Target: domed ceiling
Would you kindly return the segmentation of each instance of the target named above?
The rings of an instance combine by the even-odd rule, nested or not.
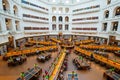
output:
[[[54,4],[59,5],[73,5],[83,3],[88,1],[92,1],[90,0],[39,0],[48,4],[53,4],[56,5]]]

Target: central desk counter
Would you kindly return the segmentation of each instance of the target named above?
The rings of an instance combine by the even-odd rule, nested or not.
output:
[[[56,45],[56,43],[48,41],[30,41],[28,42],[34,44],[47,45]]]

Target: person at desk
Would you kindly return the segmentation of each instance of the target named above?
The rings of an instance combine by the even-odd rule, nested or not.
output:
[[[35,62],[34,67],[36,70],[38,66]]]
[[[16,57],[16,61],[20,61],[20,57]]]
[[[43,55],[40,56],[41,59],[45,59],[45,56]]]
[[[40,51],[38,50],[36,50],[36,54],[39,54]]]
[[[74,80],[74,76],[75,72],[73,70],[72,72],[72,80]]]
[[[21,72],[20,75],[22,80],[26,80],[23,78],[25,77],[25,73],[23,72]]]

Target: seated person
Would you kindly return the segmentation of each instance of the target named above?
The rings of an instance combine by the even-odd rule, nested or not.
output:
[[[41,59],[45,59],[45,56],[43,55],[40,56]]]

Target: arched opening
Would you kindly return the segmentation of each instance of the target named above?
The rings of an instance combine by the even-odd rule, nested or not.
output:
[[[114,22],[112,22],[112,31],[117,31],[118,27],[118,21]]]
[[[56,7],[53,7],[52,10],[53,13],[56,13]]]
[[[107,23],[103,23],[103,31],[106,31],[107,29]]]
[[[11,28],[12,23],[11,19],[6,18],[5,21],[7,31],[8,30],[12,30],[12,26]]]
[[[107,0],[107,5],[111,3],[111,0]]]
[[[120,7],[117,7],[115,10],[115,16],[119,16],[120,14]]]
[[[61,6],[59,9],[59,13],[63,13],[63,8]]]
[[[19,21],[15,21],[16,30],[19,31],[20,30]]]
[[[69,8],[65,8],[65,12],[68,13],[69,12]]]
[[[69,29],[69,25],[67,23],[65,26],[65,30],[68,30]]]
[[[10,6],[7,0],[2,0],[2,4],[4,12],[5,11],[10,11]]]
[[[109,11],[107,9],[105,12],[105,18],[108,18],[109,16]]]
[[[16,5],[13,6],[13,11],[15,15],[18,15],[18,9]]]
[[[56,30],[56,24],[53,24],[52,26],[52,30]]]
[[[69,21],[69,17],[67,15],[65,18],[65,22],[68,22]]]
[[[62,22],[62,16],[59,17],[59,22]]]
[[[53,16],[52,18],[52,22],[56,22],[56,16]]]
[[[62,24],[59,24],[59,30],[62,30]]]
[[[7,0],[2,0],[2,4],[4,12],[5,11],[10,11],[10,6]]]

